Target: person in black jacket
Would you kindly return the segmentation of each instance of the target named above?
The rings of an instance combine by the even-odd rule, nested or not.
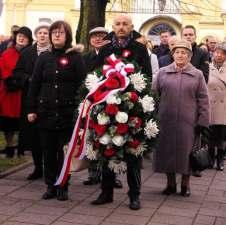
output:
[[[146,47],[142,44],[136,41],[135,41],[140,35],[133,31],[133,26],[131,18],[125,14],[120,14],[114,18],[113,25],[113,32],[107,35],[105,39],[112,42],[100,49],[97,59],[94,65],[95,69],[103,65],[106,57],[107,57],[113,53],[119,57],[120,57],[125,49],[132,53],[127,57],[128,62],[129,61],[135,60],[141,68],[142,72],[152,77],[152,73],[149,56]],[[130,202],[129,206],[131,210],[136,210],[140,209],[140,202],[139,198],[141,185],[141,157],[136,157],[132,155],[128,154],[128,157],[126,158],[127,164],[127,180],[129,187],[128,195],[129,195]],[[107,165],[103,165],[102,170],[102,180],[101,187],[102,191],[98,198],[90,203],[92,204],[97,205],[113,202],[113,193],[114,185],[115,173],[109,169]]]
[[[44,172],[45,182],[47,185],[47,190],[42,197],[44,199],[50,199],[55,197],[59,200],[68,200],[68,182],[62,187],[56,187],[54,185],[60,173],[64,159],[63,147],[68,143],[72,134],[74,122],[73,123],[74,112],[77,106],[76,103],[76,97],[78,88],[82,83],[86,76],[86,68],[81,54],[72,49],[72,33],[70,25],[63,21],[56,21],[50,26],[49,33],[50,41],[52,45],[52,49],[50,52],[46,52],[40,55],[36,62],[28,95],[28,110],[29,108],[28,120],[32,122],[36,121],[40,131],[41,146],[44,153]]]
[[[192,46],[192,51],[193,55],[191,59],[191,64],[197,68],[198,69],[202,71],[205,79],[206,83],[208,83],[209,71],[209,59],[208,52],[205,51],[197,46],[196,41],[195,43],[196,37],[196,30],[194,26],[192,25],[187,25],[182,29],[181,34],[181,38],[190,42]]]
[[[25,150],[31,150],[34,163],[34,171],[26,178],[29,180],[33,180],[41,178],[43,175],[43,155],[42,150],[40,146],[40,140],[37,126],[36,122],[30,124],[27,119],[27,100],[28,90],[30,83],[35,63],[39,55],[44,52],[50,50],[49,33],[49,24],[44,23],[40,23],[36,28],[34,32],[36,39],[36,43],[33,45],[25,49],[22,53],[13,72],[13,75],[16,80],[21,88],[22,92],[21,114],[20,123],[18,151],[18,155],[23,155]]]
[[[98,55],[100,48],[110,42],[109,40],[104,40],[104,37],[108,34],[108,30],[103,27],[96,27],[92,29],[91,29],[89,33],[89,39],[90,45],[92,49],[83,56],[87,68],[87,72],[89,72],[93,71],[94,65],[94,63]],[[90,161],[89,167],[88,170],[89,176],[88,174],[88,179],[83,182],[84,185],[91,185],[95,184],[100,183],[101,177],[101,173],[100,171],[97,167],[97,161]],[[122,188],[122,184],[120,180],[116,177],[114,187],[117,188]]]

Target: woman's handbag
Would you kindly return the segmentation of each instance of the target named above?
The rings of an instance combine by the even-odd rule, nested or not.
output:
[[[199,135],[195,137],[195,139],[192,151],[190,154],[190,165],[192,170],[195,171],[201,171],[206,169],[210,167],[211,163],[211,160],[209,154],[208,147],[206,146],[201,147],[201,136]]]
[[[70,168],[70,172],[78,172],[88,168],[89,166],[90,161],[86,158],[82,159],[75,158],[74,156],[76,155],[78,147],[74,152],[72,158]],[[66,156],[68,146],[67,144],[65,147],[64,145],[64,152]]]

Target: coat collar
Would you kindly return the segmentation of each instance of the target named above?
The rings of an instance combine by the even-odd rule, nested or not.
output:
[[[194,68],[191,63],[188,63],[181,71],[181,73],[186,74],[191,76],[195,76],[194,73]],[[174,62],[170,64],[167,69],[166,73],[171,74],[179,73],[178,72],[176,68],[175,62]]]

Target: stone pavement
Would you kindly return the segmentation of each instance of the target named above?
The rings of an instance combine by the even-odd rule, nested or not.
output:
[[[160,174],[154,174],[151,169],[151,162],[146,160],[144,164],[144,168],[142,172],[142,192],[141,197],[142,209],[138,211],[132,211],[128,209],[127,187],[126,183],[125,176],[120,176],[124,184],[124,188],[120,190],[115,190],[114,203],[98,206],[92,206],[88,203],[99,195],[99,189],[98,185],[88,187],[83,185],[82,181],[88,176],[86,171],[74,174],[71,181],[70,190],[70,201],[62,202],[55,200],[42,200],[41,195],[45,190],[45,186],[42,180],[31,182],[24,178],[33,170],[32,166],[0,180],[0,225],[39,225],[43,224],[50,225],[116,225],[181,225],[226,225],[226,172],[218,172],[215,170],[208,170],[203,173],[203,178],[198,178],[192,177],[191,187],[192,195],[188,198],[183,197],[178,194],[169,197],[160,195],[161,190],[165,187],[165,176]],[[178,184],[181,178],[178,175]]]

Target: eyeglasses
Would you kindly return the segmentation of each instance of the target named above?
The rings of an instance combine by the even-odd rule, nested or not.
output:
[[[65,32],[63,31],[54,31],[53,30],[52,35],[60,35],[61,36],[65,34]]]

